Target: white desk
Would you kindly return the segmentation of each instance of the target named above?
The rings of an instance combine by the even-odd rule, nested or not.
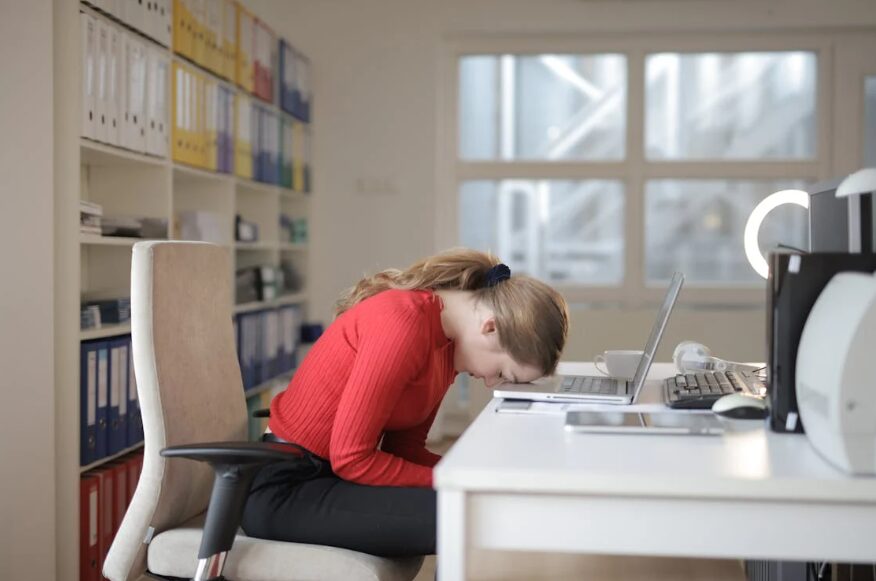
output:
[[[440,581],[458,581],[466,578],[466,548],[471,546],[504,550],[526,550],[628,555],[876,562],[876,478],[848,478],[817,455],[803,435],[777,434],[764,429],[718,436],[658,436],[567,433],[563,428],[564,415],[496,413],[494,399],[436,467],[435,484],[438,494],[438,572]],[[594,373],[592,364],[561,364],[560,373]],[[649,378],[659,379],[674,373],[671,364],[654,364]],[[644,401],[658,401],[660,385],[656,382],[645,387]]]

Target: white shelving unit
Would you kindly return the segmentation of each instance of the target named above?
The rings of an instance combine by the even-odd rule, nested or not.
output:
[[[80,234],[79,229],[79,200],[88,200],[102,205],[104,215],[150,217],[167,221],[167,239],[179,239],[179,213],[193,210],[214,212],[225,234],[220,243],[232,251],[227,283],[233,286],[237,268],[267,265],[279,267],[283,261],[291,261],[304,282],[308,279],[308,245],[281,241],[280,217],[284,214],[294,218],[310,218],[310,196],[280,186],[256,182],[233,175],[217,173],[81,137],[80,39],[79,10],[124,27],[86,2],[55,2],[56,108],[56,181],[71,185],[56,209],[56,288],[70,290],[56,301],[56,410],[56,424],[57,572],[60,581],[77,581],[79,574],[79,483],[81,474],[143,447],[142,443],[86,466],[80,466],[80,342],[130,334],[130,324],[108,325],[95,329],[80,330],[79,304],[83,299],[130,296],[131,247],[141,239]],[[309,292],[305,285],[300,291],[271,300],[236,305],[228,316],[292,304],[301,305],[305,315]],[[260,239],[253,243],[235,242],[235,215],[258,225]],[[180,60],[230,87],[232,85],[127,26],[128,34],[135,34],[172,60]],[[286,386],[292,374],[286,372],[245,392],[248,399]],[[288,113],[251,95],[253,101],[289,119]],[[170,92],[172,85],[168,70],[166,103],[172,103]]]

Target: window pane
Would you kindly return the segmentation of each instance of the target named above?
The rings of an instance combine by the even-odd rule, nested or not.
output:
[[[653,160],[718,159],[812,159],[816,152],[815,94],[816,58],[812,52],[765,52],[761,53],[708,53],[696,54],[662,53],[649,55],[646,64],[646,157]]]
[[[876,77],[868,77],[865,81],[865,140],[864,163],[864,167],[872,167],[876,166]]]
[[[463,183],[460,189],[460,241],[465,246],[493,252],[515,272],[524,272],[551,283],[573,283],[587,285],[613,285],[622,282],[624,255],[624,188],[620,181],[606,180],[568,181],[552,180],[504,180],[500,181],[472,181]]]
[[[460,157],[467,160],[614,160],[623,159],[625,150],[626,57],[618,54],[583,55],[545,55],[474,55],[461,58],[459,67]]]
[[[653,180],[646,185],[646,276],[649,283],[668,281],[675,270],[683,271],[687,281],[696,284],[759,284],[763,281],[750,266],[744,253],[743,234],[748,216],[759,201],[777,190],[804,187],[804,181],[669,180]],[[808,250],[808,212],[799,206],[785,205],[776,209],[765,218],[759,233],[760,248],[765,252],[781,244]]]

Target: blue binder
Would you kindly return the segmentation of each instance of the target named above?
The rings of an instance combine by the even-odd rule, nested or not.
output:
[[[108,450],[109,455],[117,453],[127,447],[127,396],[126,392],[127,376],[127,351],[125,339],[116,339],[109,342],[109,390],[110,398],[108,411],[109,415]]]
[[[96,453],[95,460],[100,460],[109,454],[108,442],[109,434],[109,351],[108,344],[102,340],[91,344],[97,353],[97,396],[96,419],[97,423],[96,444]]]
[[[98,350],[95,344],[83,342],[80,349],[80,465],[84,466],[98,460],[97,435],[98,426],[97,417]]]
[[[130,337],[127,340],[128,355],[127,366],[127,379],[126,383],[127,387],[128,415],[127,440],[127,446],[133,446],[143,440],[142,425],[136,380],[134,374],[132,348]]]

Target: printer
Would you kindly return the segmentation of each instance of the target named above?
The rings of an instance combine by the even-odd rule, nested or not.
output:
[[[807,436],[816,451],[832,464],[851,474],[876,475],[876,370],[872,364],[876,353],[876,276],[872,273],[842,272],[832,278],[821,293],[813,306],[801,335],[796,366],[796,399]]]

